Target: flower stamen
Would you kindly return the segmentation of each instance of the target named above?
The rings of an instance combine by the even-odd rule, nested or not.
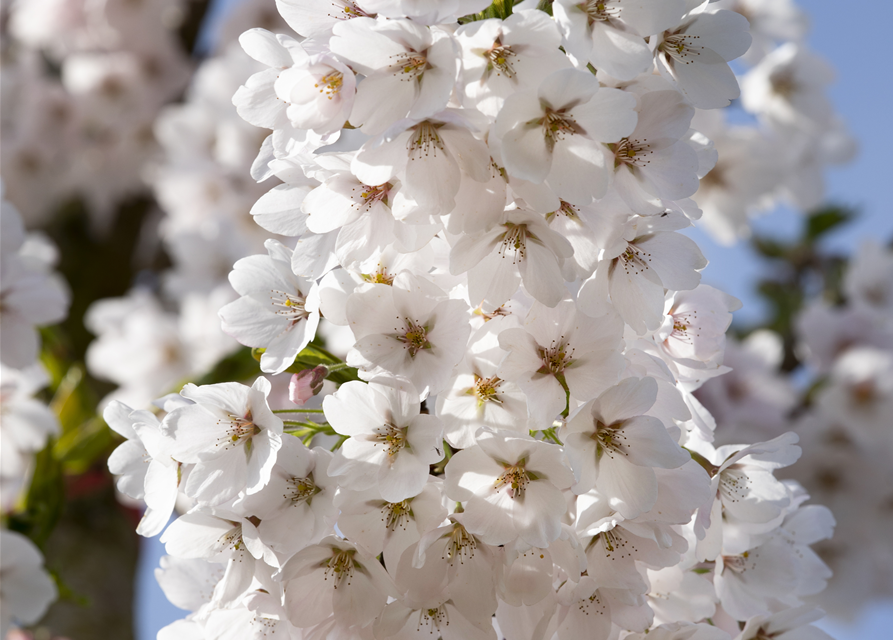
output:
[[[324,94],[330,101],[335,96],[339,94],[343,84],[343,74],[339,71],[335,70],[322,77],[318,83],[314,84],[314,87],[319,88],[321,82],[323,87],[319,89],[319,92]]]
[[[750,552],[746,551],[743,554],[734,556],[728,556],[722,555],[724,566],[723,573],[727,569],[735,573],[741,574],[753,567],[752,561],[749,560]]]
[[[627,248],[616,258],[613,266],[620,264],[625,271],[627,275],[635,276],[643,273],[650,268],[648,264],[651,260],[651,254],[643,251],[633,244],[628,244]]]
[[[394,276],[388,273],[387,269],[380,264],[378,268],[373,274],[361,274],[361,276],[365,282],[380,284],[392,285],[394,280]]]
[[[287,481],[287,485],[291,487],[290,492],[285,494],[284,497],[291,502],[293,506],[303,503],[310,504],[314,496],[322,490],[315,485],[312,476],[302,478],[292,477]]]
[[[617,143],[609,146],[614,151],[615,157],[615,167],[623,164],[637,166],[643,166],[650,163],[647,156],[652,154],[651,145],[647,143],[647,139],[640,140],[631,140],[628,138],[623,138]]]
[[[483,54],[485,58],[489,61],[488,69],[495,69],[498,75],[504,75],[508,78],[514,78],[516,73],[511,63],[511,58],[517,55],[510,47],[495,43],[494,46]]]
[[[352,577],[354,570],[354,561],[353,556],[355,552],[352,550],[333,549],[333,556],[322,563],[325,565],[324,576],[324,580],[328,580],[330,576],[336,581],[334,588],[337,589],[341,583],[347,580],[347,586],[350,586]]]
[[[557,110],[546,108],[544,117],[538,121],[541,125],[545,139],[550,151],[554,148],[555,143],[563,140],[566,135],[581,134],[586,133],[571,117],[565,114],[565,109]]]
[[[686,64],[691,64],[695,61],[696,57],[701,55],[700,51],[704,48],[693,43],[701,37],[699,36],[680,33],[667,36],[658,47],[658,50],[666,54],[671,61]]]
[[[287,316],[290,320],[290,326],[294,326],[299,322],[307,319],[311,314],[305,310],[306,299],[298,293],[294,294],[273,289],[270,298],[273,306],[278,308],[273,312],[277,315]]]
[[[628,446],[627,439],[622,430],[622,423],[607,425],[597,420],[595,423],[595,430],[589,437],[596,442],[596,459],[600,459],[604,454],[613,459],[614,455],[628,456]]]
[[[619,17],[622,11],[620,6],[610,4],[604,0],[587,0],[577,6],[587,15],[589,26],[596,22],[605,22]]]
[[[449,626],[448,614],[443,604],[436,608],[423,609],[419,611],[419,622],[417,628],[417,632],[424,627],[429,627],[429,634],[434,635],[435,630],[439,632],[441,625],[445,626]]]
[[[525,490],[531,479],[529,474],[524,467],[523,460],[517,464],[506,467],[505,471],[496,480],[494,487],[497,492],[506,487],[506,492],[512,500],[516,498],[523,499]]]
[[[236,416],[232,414],[228,414],[228,420],[218,420],[217,425],[226,425],[224,428],[224,433],[213,446],[217,447],[222,445],[224,450],[233,448],[251,439],[254,435],[259,434],[261,430],[258,426],[254,424],[250,413],[244,417]]]
[[[419,158],[431,156],[436,157],[438,150],[444,153],[445,147],[442,140],[437,131],[440,125],[426,121],[419,124],[414,128],[415,134],[410,137],[408,144],[408,152],[411,160],[415,160]]]
[[[400,76],[400,81],[410,81],[420,79],[423,74],[430,66],[425,55],[414,51],[391,56],[395,60],[391,64],[390,68],[394,76]]]
[[[412,518],[411,505],[410,507],[411,499],[407,499],[396,503],[387,503],[381,508],[382,515],[382,519],[389,530],[394,531],[398,528],[407,529],[407,524]]]
[[[528,236],[527,226],[524,224],[518,225],[511,223],[504,223],[507,230],[501,237],[501,243],[498,248],[498,252],[501,257],[505,258],[506,251],[513,251],[513,265],[518,259],[522,260],[526,258],[526,244]]]
[[[415,357],[419,351],[426,349],[430,349],[432,346],[427,338],[428,328],[420,325],[415,321],[406,319],[405,324],[405,332],[401,335],[397,334],[397,339],[404,344],[409,353],[410,357]]]
[[[474,386],[468,391],[477,397],[477,407],[482,407],[485,403],[490,402],[500,405],[504,403],[498,394],[498,387],[502,384],[502,380],[497,376],[486,378],[474,374],[475,381]]]
[[[406,429],[398,427],[392,424],[387,424],[375,429],[375,434],[373,437],[375,447],[379,444],[384,445],[388,456],[392,458],[398,454],[403,448],[407,446],[406,435]]]
[[[460,564],[464,564],[464,559],[470,559],[474,557],[476,546],[475,540],[461,524],[455,523],[453,530],[448,537],[447,542],[442,559],[449,560],[451,565],[458,559]]]
[[[560,341],[553,340],[549,347],[539,347],[538,354],[541,359],[542,365],[537,372],[545,374],[560,375],[573,361],[574,348],[561,336]]]

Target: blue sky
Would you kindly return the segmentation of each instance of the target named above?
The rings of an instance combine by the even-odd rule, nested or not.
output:
[[[810,43],[817,52],[829,59],[839,75],[830,92],[831,99],[861,145],[859,155],[848,166],[830,169],[827,176],[827,201],[858,207],[862,215],[858,221],[830,239],[829,246],[850,253],[856,249],[862,239],[870,237],[887,243],[893,238],[893,206],[889,203],[893,146],[893,73],[890,69],[889,26],[893,21],[893,4],[876,0],[865,2],[842,2],[838,0],[810,0],[799,2],[809,13],[812,23]],[[705,272],[704,281],[728,292],[742,300],[744,307],[738,314],[740,320],[746,322],[760,317],[760,306],[751,291],[759,272],[748,249],[741,245],[732,248],[720,247],[696,229],[692,234],[711,263]],[[154,640],[158,629],[186,614],[168,603],[154,581],[153,570],[164,550],[156,539],[145,541],[136,596],[137,640]],[[854,623],[827,622],[822,625],[838,640],[860,640],[886,638],[893,627],[893,602],[871,607]],[[760,218],[755,225],[759,232],[791,236],[799,227],[799,217],[791,211],[779,211]]]

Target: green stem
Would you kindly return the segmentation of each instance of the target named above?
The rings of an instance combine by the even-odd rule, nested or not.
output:
[[[712,464],[705,457],[698,453],[686,448],[684,449],[689,452],[693,460],[705,469],[710,477],[715,476],[719,471],[720,467]]]
[[[448,443],[444,440],[443,442],[444,456],[439,462],[435,464],[432,470],[432,475],[442,475],[445,471],[445,467],[454,453]]]
[[[563,373],[559,373],[554,376],[565,392],[566,396],[566,405],[564,409],[561,414],[563,418],[567,418],[569,414],[569,403],[570,395],[569,388]]]
[[[286,427],[297,427],[292,429],[285,429],[284,432],[290,435],[300,438],[305,445],[309,446],[312,439],[319,434],[332,436],[336,436],[340,439],[334,446],[332,450],[339,448],[349,437],[340,434],[335,431],[329,423],[318,423],[310,421],[305,422],[284,420],[283,423]]]
[[[327,423],[318,423],[310,421],[283,420],[283,426],[294,426],[303,428],[314,429],[318,431],[322,431],[326,429],[332,429]]]

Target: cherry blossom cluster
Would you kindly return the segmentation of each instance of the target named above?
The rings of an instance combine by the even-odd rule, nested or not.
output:
[[[245,0],[220,27],[217,55],[201,64],[184,104],[168,106],[161,112],[154,127],[164,158],[145,169],[165,215],[158,232],[174,265],[154,291],[142,286],[124,298],[100,302],[89,314],[89,329],[98,337],[87,363],[92,374],[120,385],[113,396],[135,406],[144,406],[150,399],[167,392],[179,381],[206,371],[236,346],[216,328],[216,310],[233,295],[224,278],[233,262],[261,250],[265,231],[245,221],[244,213],[267,187],[253,185],[247,176],[256,143],[251,128],[231,112],[232,83],[242,84],[260,65],[226,49],[246,27],[261,26],[278,33],[288,31],[272,0]],[[815,205],[821,198],[822,173],[827,163],[844,161],[854,148],[823,92],[832,75],[827,65],[805,50],[806,18],[793,3],[758,0],[723,1],[714,6],[736,11],[748,18],[753,42],[742,59],[755,68],[744,76],[743,100],[735,102],[757,118],[757,126],[728,125],[720,110],[696,110],[693,125],[719,153],[719,163],[703,178],[692,198],[705,213],[699,222],[723,243],[748,234],[750,217],[782,200],[804,209]],[[790,63],[770,65],[767,55],[775,49],[800,51]],[[279,181],[270,171],[254,176]]]
[[[26,233],[22,219],[15,207],[4,198],[3,186],[0,182],[0,341],[0,513],[7,514],[13,510],[33,471],[33,455],[43,449],[48,439],[59,432],[58,419],[46,404],[33,396],[48,384],[48,375],[38,360],[40,338],[36,327],[54,324],[64,319],[68,312],[69,296],[65,283],[53,270],[56,254],[55,248],[44,236]],[[3,583],[0,593],[0,637],[4,637],[12,624],[29,624],[38,621],[57,596],[55,583],[43,567],[43,555],[27,537],[3,527],[0,531],[0,573]]]
[[[142,192],[144,165],[159,151],[151,129],[160,108],[180,93],[190,77],[190,64],[173,32],[184,18],[185,0],[14,0],[4,7],[4,42],[2,46],[2,133],[4,145],[0,170],[6,181],[7,197],[15,204],[31,228],[48,220],[57,206],[78,195],[84,199],[96,230],[105,231],[120,199]]]
[[[890,548],[891,513],[889,509],[893,479],[888,461],[893,452],[893,443],[889,426],[893,408],[893,252],[870,241],[865,243],[852,259],[843,279],[844,304],[832,305],[822,298],[811,300],[796,321],[798,352],[807,366],[795,379],[779,373],[782,351],[779,336],[766,330],[752,335],[741,345],[728,344],[725,361],[734,371],[705,385],[697,395],[716,417],[723,438],[765,439],[794,426],[803,443],[803,458],[783,474],[802,483],[813,496],[831,509],[839,525],[834,539],[823,542],[816,548],[834,571],[834,578],[818,601],[831,613],[850,618],[872,600],[893,596],[893,555]]]
[[[279,0],[278,8],[296,36],[254,29],[240,37],[245,51],[263,66],[236,93],[233,102],[247,122],[272,130],[250,170],[255,180],[281,180],[251,207],[254,222],[271,234],[263,253],[238,259],[228,277],[238,297],[219,311],[224,331],[255,351],[267,377],[293,372],[291,404],[273,401],[269,379],[193,386],[156,401],[157,413],[112,401],[103,416],[126,440],[108,461],[121,492],[148,505],[138,532],[162,537],[168,554],[156,575],[172,602],[193,613],[159,633],[160,640],[279,636],[293,638],[592,638],[735,639],[824,637],[810,624],[822,614],[807,602],[831,574],[810,546],[831,536],[835,520],[796,482],[774,476],[801,456],[797,435],[788,432],[755,444],[714,445],[715,421],[693,392],[724,372],[724,335],[739,302],[699,282],[707,260],[682,231],[702,214],[693,197],[717,163],[716,145],[695,124],[740,95],[730,62],[748,52],[752,38],[742,13],[694,0],[574,2],[520,2],[506,19],[469,16],[488,7],[482,0],[331,2]],[[302,365],[304,352],[332,355],[312,342],[327,325],[328,347],[346,358],[312,368]],[[178,501],[189,503],[186,512],[166,527]],[[322,390],[321,409],[308,400]]]

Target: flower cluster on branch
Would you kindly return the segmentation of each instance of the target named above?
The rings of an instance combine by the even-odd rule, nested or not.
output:
[[[159,640],[296,639],[727,640],[822,638],[816,596],[853,547],[831,538],[836,519],[809,494],[847,515],[851,493],[831,490],[855,482],[883,505],[883,469],[829,479],[825,456],[849,470],[883,438],[890,399],[889,255],[873,245],[850,268],[843,308],[812,305],[798,317],[798,339],[755,332],[742,345],[724,338],[740,302],[700,280],[708,261],[685,231],[697,223],[725,244],[749,235],[751,216],[781,201],[806,210],[820,202],[824,167],[849,159],[854,145],[824,95],[832,71],[804,47],[805,18],[789,0],[274,0],[247,0],[220,28],[181,103],[174,106],[192,68],[173,32],[193,46],[185,0],[73,2],[21,0],[0,23],[14,38],[4,46],[2,175],[30,227],[78,193],[99,232],[109,229],[115,204],[149,186],[163,212],[146,218],[139,252],[165,252],[160,278],[143,271],[128,295],[94,303],[84,318],[95,339],[84,356],[90,375],[119,385],[100,405],[120,445],[107,460],[123,502],[146,505],[137,533],[162,537],[167,552],[155,574],[170,601],[191,613],[159,632]],[[37,370],[35,328],[64,318],[69,297],[52,272],[53,248],[25,235],[22,223],[4,200],[2,236],[2,510],[5,518],[20,506],[35,455],[60,428],[52,411],[32,397],[46,381]],[[2,530],[2,636],[10,625],[36,622],[58,591],[28,538]],[[778,364],[791,358],[793,344],[818,373],[802,400]],[[846,536],[889,561],[888,545],[843,517]]]
[[[789,433],[752,445],[713,446],[715,421],[693,392],[723,372],[724,335],[739,302],[699,282],[707,260],[682,232],[702,215],[695,196],[718,165],[716,145],[697,123],[740,96],[731,62],[749,51],[752,39],[743,12],[699,2],[488,3],[476,0],[442,3],[374,0],[325,4],[280,0],[278,7],[295,36],[253,28],[239,38],[245,51],[263,66],[238,89],[232,101],[247,122],[272,130],[252,168],[254,178],[281,180],[251,208],[255,222],[272,235],[265,253],[237,261],[229,280],[240,297],[220,309],[223,330],[254,351],[265,374],[294,373],[291,408],[270,410],[271,383],[191,385],[157,402],[163,418],[113,402],[105,412],[109,424],[128,439],[117,460],[121,491],[147,502],[141,533],[160,532],[181,493],[193,505],[162,533],[168,553],[158,579],[176,601],[189,583],[214,585],[186,605],[194,613],[162,631],[159,638],[213,638],[274,633],[296,638],[577,638],[581,637],[754,638],[815,620],[804,599],[822,589],[830,572],[809,546],[831,535],[835,520],[797,484],[774,476],[801,456],[796,435]],[[332,349],[343,361],[311,343],[326,325]],[[322,408],[304,404],[322,389]]]

